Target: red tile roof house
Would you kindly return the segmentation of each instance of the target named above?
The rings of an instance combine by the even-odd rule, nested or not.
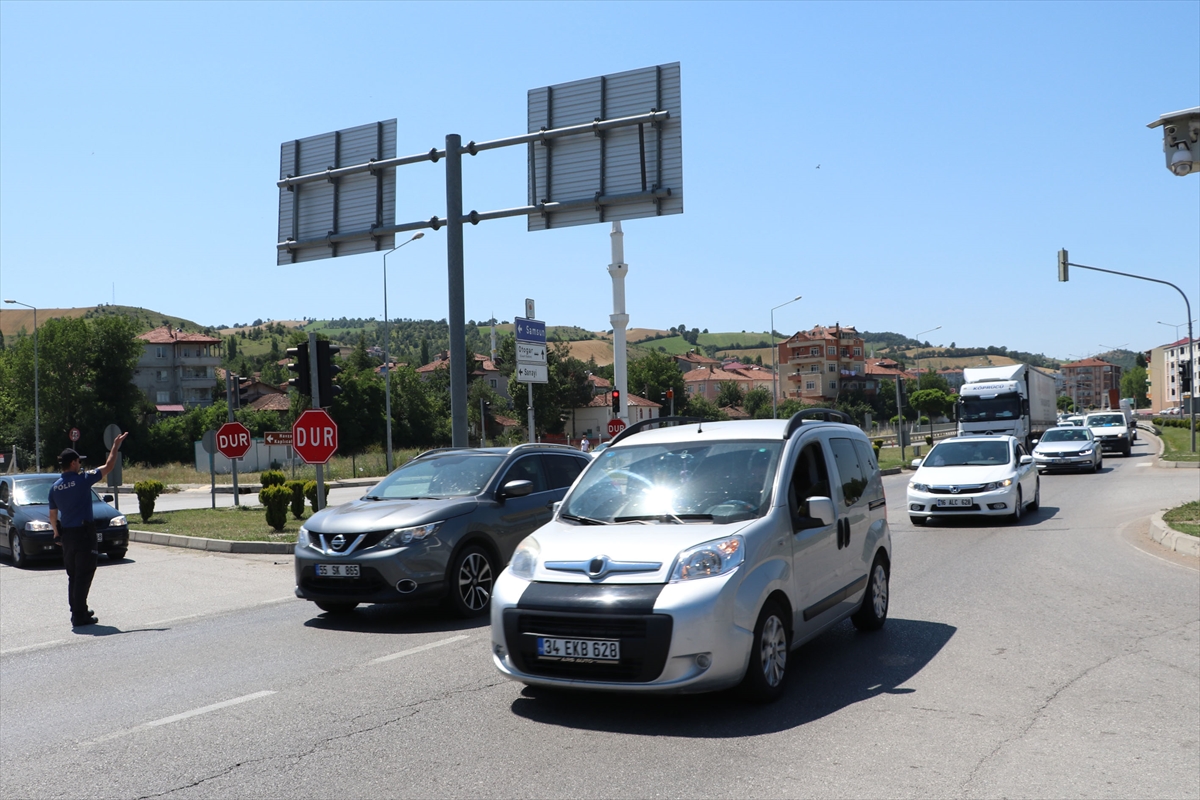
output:
[[[687,353],[673,356],[676,363],[682,372],[688,372],[697,369],[710,366],[721,367],[721,361],[701,355],[692,350]]]
[[[474,354],[474,370],[468,373],[468,380],[479,378],[487,381],[489,386],[496,392],[507,399],[511,399],[508,391],[507,380],[487,355]],[[428,379],[435,370],[449,367],[450,357],[448,351],[442,351],[436,355],[431,363],[416,368],[417,375],[423,379]]]
[[[686,394],[690,397],[698,395],[716,404],[720,391],[720,384],[727,382],[735,382],[741,387],[743,394],[755,386],[755,379],[734,371],[730,371],[710,366],[705,369],[696,369],[683,373]],[[768,380],[767,387],[771,386]]]
[[[189,333],[165,325],[135,337],[143,344],[143,353],[135,368],[133,382],[156,406],[159,413],[182,413],[187,407],[210,406],[217,381],[215,369],[220,362],[220,338],[200,333]]]
[[[593,445],[612,438],[607,434],[607,424],[612,418],[610,389],[595,395],[587,406],[571,409],[571,418],[567,424],[567,431],[570,436],[569,444],[576,444],[585,434]],[[661,416],[662,404],[628,393],[622,402],[628,404],[628,420],[630,424]],[[600,377],[599,381],[608,382]]]

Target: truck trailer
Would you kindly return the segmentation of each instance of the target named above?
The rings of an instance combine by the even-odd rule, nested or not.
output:
[[[1026,364],[1019,363],[998,367],[964,368],[964,384],[960,389],[956,412],[959,435],[980,434],[1006,434],[1015,436],[1030,449],[1034,440],[1056,424],[1056,399],[1055,382],[1052,377]]]

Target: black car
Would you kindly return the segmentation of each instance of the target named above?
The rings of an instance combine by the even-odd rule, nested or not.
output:
[[[59,474],[43,474],[0,475],[0,550],[7,554],[17,567],[26,567],[31,560],[61,558],[62,550],[53,540],[53,531],[49,522],[49,491]],[[102,500],[93,490],[93,513],[97,534],[99,552],[107,554],[111,560],[123,559],[128,549],[129,533],[126,517],[107,503],[113,497],[106,494]]]
[[[361,603],[400,603],[417,600],[446,599],[454,610],[467,617],[484,615],[489,611],[493,584],[520,541],[551,519],[553,506],[592,460],[588,455],[562,445],[525,444],[509,447],[434,450],[424,453],[391,473],[359,500],[321,511],[303,523],[295,549],[296,595],[331,613],[346,613]]]

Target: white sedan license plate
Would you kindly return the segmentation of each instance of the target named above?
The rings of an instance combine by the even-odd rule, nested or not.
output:
[[[540,659],[580,661],[602,661],[615,662],[620,660],[620,642],[616,640],[592,640],[537,637],[537,652]]]
[[[346,577],[355,578],[360,577],[360,567],[356,564],[316,564],[316,574],[320,577]]]
[[[965,507],[970,506],[974,503],[970,498],[939,498],[936,503],[940,507]]]

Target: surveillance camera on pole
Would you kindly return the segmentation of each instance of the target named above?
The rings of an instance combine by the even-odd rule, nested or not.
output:
[[[1200,106],[1162,115],[1157,121],[1147,124],[1148,128],[1163,127],[1163,146],[1167,168],[1178,177],[1200,172]]]

